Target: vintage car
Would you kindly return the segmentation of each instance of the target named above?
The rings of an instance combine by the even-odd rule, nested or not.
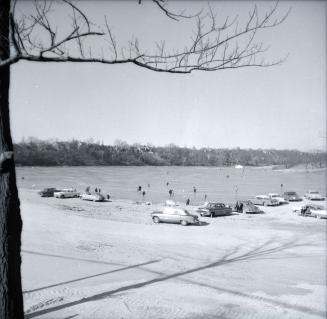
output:
[[[80,197],[83,200],[85,200],[97,202],[101,202],[105,200],[105,198],[102,194],[98,193],[83,193],[85,194],[81,194]]]
[[[165,202],[165,206],[170,207],[174,207],[179,206],[179,204],[172,200],[166,200]]]
[[[236,211],[240,213],[251,214],[260,214],[264,213],[263,211],[253,204],[253,202],[249,200],[246,200],[242,201],[237,201],[234,207]]]
[[[326,209],[324,206],[318,205],[313,205],[309,204],[301,207],[300,211],[298,211],[298,214],[302,216],[308,216],[318,218],[327,218],[327,214]]]
[[[77,189],[70,188],[68,189],[62,189],[61,191],[57,192],[54,193],[54,197],[59,198],[73,198],[78,197],[81,195],[75,190]]]
[[[314,190],[310,190],[305,194],[305,198],[309,200],[323,200],[326,198],[322,196],[318,191]]]
[[[302,201],[302,198],[294,191],[286,191],[288,192],[284,192],[283,197],[286,201]]]
[[[278,200],[274,199],[271,199],[269,196],[265,195],[257,195],[252,201],[254,205],[271,206],[278,206],[279,204]]]
[[[207,202],[202,206],[197,209],[197,211],[201,216],[210,217],[222,216],[229,215],[232,213],[232,208],[229,206],[222,203],[214,202]]]
[[[56,192],[60,192],[62,190],[55,188],[44,188],[44,189],[38,192],[38,194],[42,197],[54,197],[54,193]]]
[[[174,207],[165,207],[160,210],[151,213],[151,217],[154,223],[161,223],[159,222],[168,223],[176,223],[180,224],[184,226],[191,224],[199,224],[199,219],[197,215],[193,215],[188,212],[187,210]]]
[[[268,196],[270,199],[274,199],[278,201],[279,205],[288,204],[288,201],[283,198],[280,194],[276,193],[269,193]]]

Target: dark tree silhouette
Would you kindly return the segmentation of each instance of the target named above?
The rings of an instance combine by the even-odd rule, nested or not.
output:
[[[215,15],[209,7],[208,14],[198,13],[194,15],[187,15],[170,11],[165,0],[152,0],[153,4],[169,18],[178,21],[184,19],[195,19],[196,25],[191,42],[185,45],[183,49],[170,51],[164,42],[157,43],[153,52],[143,49],[137,39],[131,40],[127,46],[121,46],[110,28],[108,18],[104,18],[103,28],[97,26],[90,21],[87,15],[69,0],[47,1],[35,1],[33,9],[30,14],[20,13],[15,9],[21,2],[6,0],[0,0],[0,164],[0,244],[0,319],[23,318],[23,304],[20,271],[21,259],[20,255],[21,233],[22,226],[16,182],[12,140],[9,123],[9,99],[10,65],[23,60],[41,62],[95,62],[107,64],[119,64],[130,63],[153,71],[175,73],[189,73],[193,71],[211,71],[249,67],[267,67],[280,64],[284,59],[266,62],[263,54],[269,49],[262,42],[255,42],[258,31],[278,26],[286,19],[288,12],[280,18],[276,18],[277,10],[277,2],[260,17],[256,5],[250,13],[246,23],[241,27],[237,17],[232,19],[227,18],[222,24],[218,24]],[[54,5],[65,5],[70,11],[71,22],[68,31],[56,23]],[[90,38],[102,39],[106,41],[108,49],[106,53],[96,53],[91,51]]]

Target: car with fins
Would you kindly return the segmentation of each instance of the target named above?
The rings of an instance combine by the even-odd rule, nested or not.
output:
[[[190,213],[185,209],[183,209],[175,207],[164,207],[161,209],[159,209],[151,213],[152,222],[156,224],[161,223],[171,223],[180,224],[184,226],[191,225],[196,225],[200,223],[198,216]]]
[[[66,189],[62,189],[61,191],[57,192],[54,193],[54,197],[63,199],[64,198],[76,198],[80,196],[80,194],[76,191],[77,190],[73,188],[70,188]]]

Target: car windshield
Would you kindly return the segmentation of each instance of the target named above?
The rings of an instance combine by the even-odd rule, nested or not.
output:
[[[319,194],[319,192],[317,191],[311,191],[308,193],[313,194]]]
[[[296,193],[294,192],[288,192],[285,194],[290,195],[296,195]]]

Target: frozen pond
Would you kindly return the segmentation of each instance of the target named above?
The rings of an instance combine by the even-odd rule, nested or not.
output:
[[[257,168],[247,167],[240,169],[232,167],[227,168],[207,167],[158,167],[146,166],[138,167],[110,166],[108,167],[17,167],[17,174],[18,186],[22,188],[35,189],[41,189],[45,187],[55,187],[62,188],[73,187],[82,193],[88,185],[93,190],[97,187],[105,194],[109,193],[113,198],[139,200],[143,199],[141,193],[137,192],[138,185],[146,192],[144,200],[157,203],[169,198],[168,189],[174,190],[174,199],[178,201],[185,201],[188,197],[193,204],[204,202],[205,193],[208,200],[214,200],[228,202],[234,202],[236,198],[250,198],[258,194],[266,194],[270,192],[279,192],[289,190],[294,190],[302,197],[308,189],[316,189],[326,196],[326,169],[309,171],[292,169],[286,170],[274,170],[270,167]],[[196,194],[192,188],[196,186]]]

